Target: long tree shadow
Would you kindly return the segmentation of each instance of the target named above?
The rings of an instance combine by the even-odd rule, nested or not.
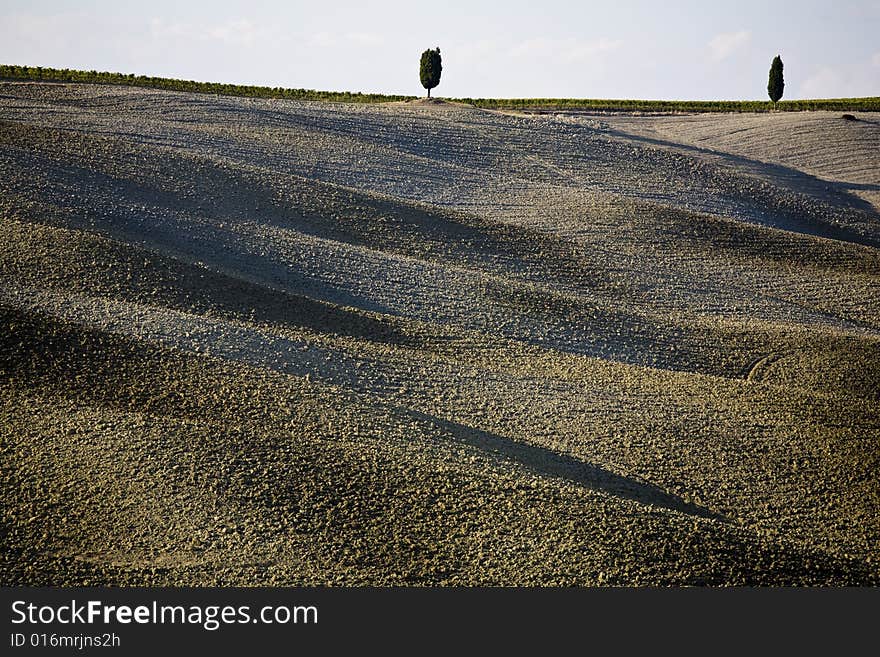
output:
[[[412,409],[401,410],[417,420],[433,424],[446,434],[450,434],[455,440],[521,465],[538,475],[563,479],[589,489],[602,491],[611,495],[652,506],[656,506],[686,514],[726,522],[727,518],[704,507],[691,503],[652,484],[617,474],[601,467],[551,449],[507,439],[492,433]]]

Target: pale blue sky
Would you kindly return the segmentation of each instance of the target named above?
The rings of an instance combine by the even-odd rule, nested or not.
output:
[[[571,97],[672,99],[766,99],[767,74],[772,57],[779,52],[785,63],[785,99],[880,95],[880,0],[822,2],[777,0],[677,1],[657,2],[618,0],[583,2],[502,0],[497,2],[466,1],[340,2],[185,0],[115,1],[0,0],[0,63],[107,70],[192,79],[320,89],[413,94],[424,94],[418,80],[418,58],[426,47],[441,46],[444,74],[435,95],[453,97]]]

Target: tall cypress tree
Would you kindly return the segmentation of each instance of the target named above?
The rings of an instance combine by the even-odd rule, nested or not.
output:
[[[768,95],[774,104],[774,108],[783,95],[784,86],[783,71],[783,62],[778,54],[772,61],[771,67],[769,72],[768,91]]]
[[[442,69],[442,64],[439,46],[435,49],[428,49],[422,53],[420,63],[420,80],[423,87],[427,89],[428,98],[430,98],[430,90],[438,85],[440,80]]]

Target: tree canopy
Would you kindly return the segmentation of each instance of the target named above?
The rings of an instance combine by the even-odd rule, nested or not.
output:
[[[769,74],[768,87],[768,94],[774,105],[782,98],[784,89],[783,68],[783,62],[778,54],[772,61]]]
[[[430,97],[430,90],[439,84],[442,70],[442,63],[439,46],[435,49],[429,49],[424,51],[421,56],[420,65],[420,80],[423,87],[427,89],[429,99]]]

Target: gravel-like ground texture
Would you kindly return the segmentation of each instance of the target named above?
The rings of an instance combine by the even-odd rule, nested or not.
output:
[[[880,120],[845,121],[833,113],[666,117],[518,116],[437,102],[363,106],[230,98],[89,85],[0,83],[0,477],[3,584],[448,585],[778,585],[880,584],[880,152]]]

